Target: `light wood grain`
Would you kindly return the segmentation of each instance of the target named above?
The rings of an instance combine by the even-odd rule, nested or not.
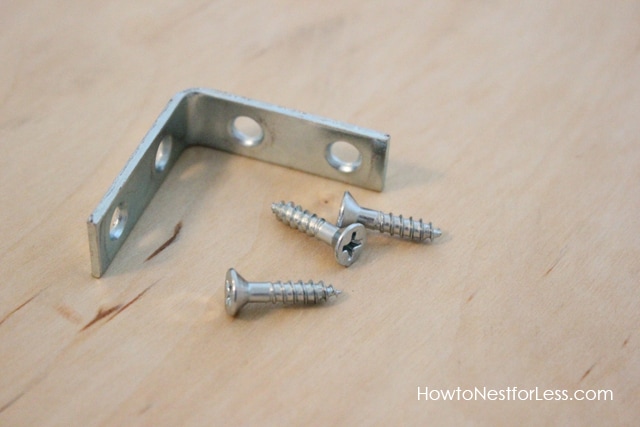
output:
[[[0,425],[360,425],[420,424],[453,425],[635,425],[640,415],[640,4],[636,2],[559,1],[253,2],[102,2],[4,1],[0,8],[0,320]],[[102,280],[91,278],[85,220],[172,94],[195,85],[214,88],[388,132],[392,137],[386,189],[381,194],[213,150],[194,148],[183,155]],[[373,234],[362,259],[347,270],[334,262],[330,248],[276,222],[269,208],[271,201],[292,200],[333,221],[345,188],[365,206],[422,217],[442,227],[446,234],[434,245],[417,245]],[[337,302],[317,309],[251,307],[232,320],[223,311],[223,276],[232,265],[250,280],[321,279],[346,291]],[[615,399],[605,402],[417,401],[417,388],[611,389]],[[176,241],[149,262],[143,261],[170,236],[179,220],[184,224]]]

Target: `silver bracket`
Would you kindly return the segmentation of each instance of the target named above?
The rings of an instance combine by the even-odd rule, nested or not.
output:
[[[180,92],[171,99],[87,221],[90,248],[92,275],[98,278],[104,273],[173,165],[185,149],[193,145],[213,148],[284,166],[369,189],[381,191],[384,185],[389,143],[389,135],[332,120],[217,91],[196,88]]]

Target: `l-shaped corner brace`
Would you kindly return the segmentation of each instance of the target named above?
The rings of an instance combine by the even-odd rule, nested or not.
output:
[[[114,181],[87,221],[92,273],[93,277],[100,277],[106,270],[170,170],[185,149],[191,146],[204,146],[245,156],[373,190],[382,191],[385,178],[390,136],[379,132],[214,90],[196,88],[183,91],[172,98]]]

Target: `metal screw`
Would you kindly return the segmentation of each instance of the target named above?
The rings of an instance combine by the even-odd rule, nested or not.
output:
[[[325,286],[322,281],[315,283],[311,281],[305,283],[301,281],[295,282],[247,282],[235,269],[231,268],[226,272],[225,288],[226,296],[225,300],[226,312],[233,317],[248,302],[265,303],[270,302],[274,303],[280,302],[284,304],[315,304],[326,301],[331,297],[337,297],[341,292],[331,285]]]
[[[362,224],[351,224],[344,228],[339,228],[314,214],[291,202],[287,203],[283,202],[277,203],[272,203],[272,212],[283,222],[290,226],[306,233],[334,247],[335,259],[342,265],[347,267],[354,263],[359,257],[366,242],[366,230]]]
[[[338,217],[337,224],[340,227],[355,223],[362,223],[366,228],[375,230],[392,235],[396,234],[402,238],[419,242],[427,240],[431,241],[436,238],[440,237],[442,233],[440,229],[432,226],[432,222],[424,223],[421,219],[416,221],[411,217],[405,218],[401,215],[395,216],[391,213],[387,214],[383,212],[361,207],[357,203],[350,193],[347,190],[344,194]]]

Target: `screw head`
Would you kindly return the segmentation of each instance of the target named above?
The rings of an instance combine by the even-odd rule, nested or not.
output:
[[[349,191],[345,191],[342,201],[336,225],[339,227],[341,227],[356,223],[358,222],[358,218],[361,208],[353,197]]]
[[[366,232],[365,228],[362,224],[356,223],[350,225],[343,229],[341,229],[335,245],[335,256],[337,261],[342,265],[347,267],[354,263],[359,257],[363,249],[366,242]]]
[[[235,269],[231,268],[226,272],[225,285],[225,291],[226,295],[225,302],[226,312],[231,316],[235,316],[240,309],[249,301],[248,283]]]

